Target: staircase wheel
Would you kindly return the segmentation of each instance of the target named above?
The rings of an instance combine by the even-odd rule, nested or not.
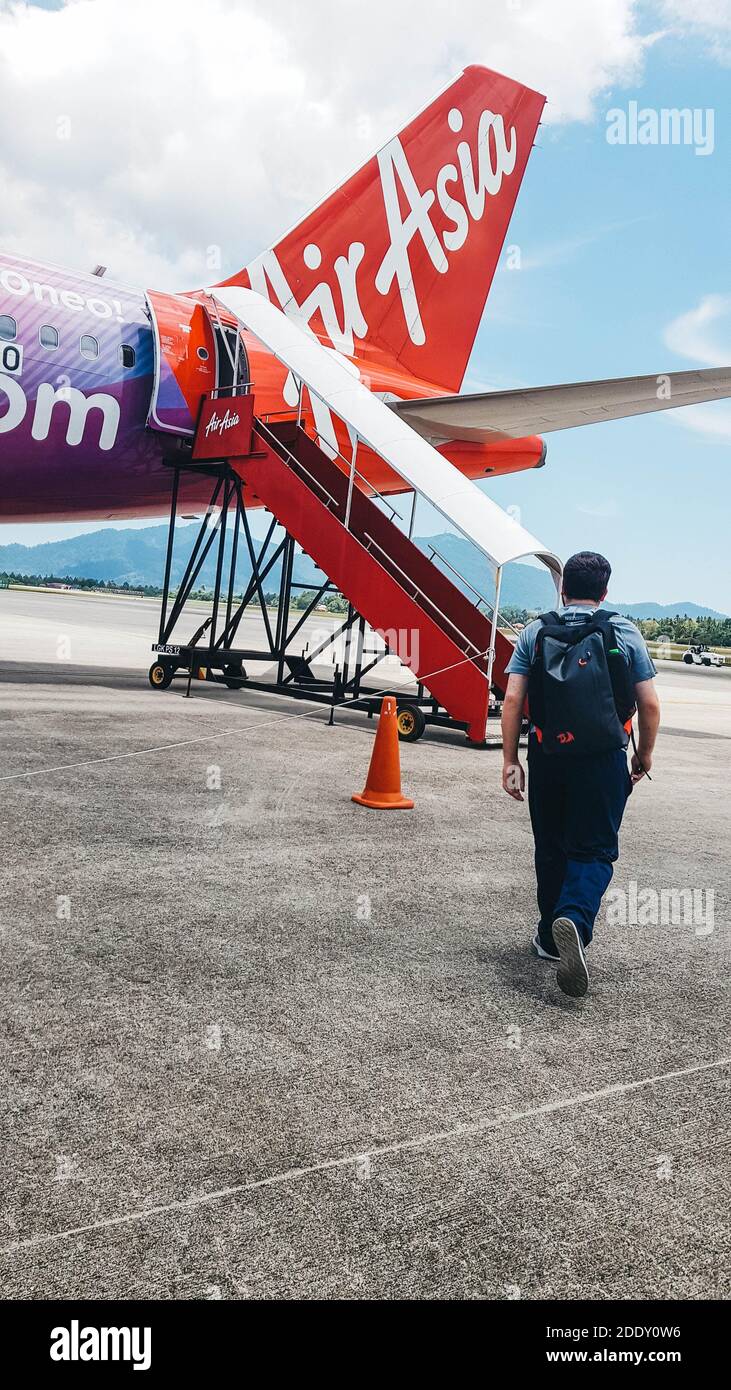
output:
[[[175,671],[175,667],[168,662],[158,661],[153,663],[148,672],[148,679],[151,686],[155,689],[165,689],[169,687],[172,682]]]
[[[247,680],[247,672],[241,661],[229,664],[224,667],[223,674],[225,683],[229,689],[240,689],[243,682]]]
[[[397,723],[399,738],[403,741],[415,742],[422,737],[426,727],[425,717],[419,706],[407,704],[399,706],[397,716]]]

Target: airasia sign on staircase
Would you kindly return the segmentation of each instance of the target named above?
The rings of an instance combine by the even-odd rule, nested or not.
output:
[[[248,394],[225,398],[203,397],[198,420],[192,454],[193,461],[217,460],[245,457],[251,454],[254,405],[254,395]]]

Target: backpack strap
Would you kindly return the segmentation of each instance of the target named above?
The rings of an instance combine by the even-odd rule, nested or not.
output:
[[[636,709],[633,680],[629,662],[619,649],[617,633],[612,619],[619,615],[613,610],[598,610],[594,615],[594,622],[601,632],[617,715],[627,732],[633,736],[632,719]]]
[[[547,629],[561,624],[560,616],[555,610],[538,615],[539,626],[536,635],[532,659],[529,673],[527,697],[529,715],[539,743],[542,741],[542,728],[545,718],[544,699],[542,675],[543,655],[543,641]]]
[[[615,610],[597,609],[591,616],[591,621],[603,626],[608,624],[612,625],[611,620],[619,616]]]

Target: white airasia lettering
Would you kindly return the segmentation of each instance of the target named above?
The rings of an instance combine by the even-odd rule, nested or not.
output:
[[[409,253],[414,239],[418,237],[435,270],[443,274],[449,270],[449,258],[467,242],[472,225],[484,217],[487,196],[494,197],[500,190],[504,177],[513,173],[517,158],[517,138],[514,126],[506,137],[503,116],[487,110],[480,115],[474,154],[467,140],[460,140],[456,148],[457,163],[447,162],[437,171],[434,189],[420,190],[398,136],[380,151],[377,160],[388,231],[388,247],[374,275],[375,290],[385,297],[396,284],[410,341],[421,346],[427,340]],[[368,247],[358,240],[335,259],[333,267],[341,297],[341,312],[337,310],[331,286],[326,278],[319,281],[300,305],[273,249],[263,254],[247,268],[252,289],[280,305],[284,313],[313,334],[312,321],[317,312],[336,351],[353,355],[356,338],[364,338],[370,328],[359,299],[357,277]],[[322,250],[313,242],[304,247],[303,260],[309,270],[318,270],[322,261]],[[454,135],[462,131],[463,113],[453,107],[446,120]],[[440,235],[431,219],[435,201],[450,224]],[[402,217],[401,197],[408,208]]]
[[[364,337],[368,330],[368,325],[358,299],[356,283],[356,274],[365,254],[364,243],[354,242],[349,246],[347,256],[337,256],[334,267],[342,302],[342,319],[338,316],[332,291],[327,281],[319,282],[300,306],[296,300],[275,253],[272,249],[259,257],[247,268],[252,288],[267,298],[272,299],[271,289],[284,312],[301,326],[311,331],[311,320],[319,309],[327,333],[333,345],[339,352],[353,354],[355,336]],[[303,258],[309,269],[318,269],[322,258],[320,248],[311,242],[305,249]]]
[[[475,166],[469,144],[461,139],[456,148],[457,164],[448,161],[437,172],[434,189],[420,191],[401,141],[396,137],[376,157],[390,243],[374,275],[375,290],[384,296],[397,286],[408,334],[413,344],[422,345],[427,341],[409,254],[414,237],[418,237],[437,272],[448,273],[450,256],[467,243],[471,227],[485,215],[486,196],[496,196],[506,175],[513,173],[517,157],[517,139],[514,127],[506,140],[503,116],[484,110],[478,124]],[[247,267],[251,288],[274,303],[304,330],[317,337],[312,321],[317,313],[336,352],[346,366],[359,375],[357,367],[347,359],[355,352],[355,338],[365,339],[370,329],[358,293],[358,273],[368,250],[363,242],[353,241],[345,254],[336,257],[333,266],[342,306],[339,314],[328,278],[322,278],[299,304],[274,249],[267,251]],[[312,395],[310,403],[321,446],[334,457],[337,452],[337,437],[329,408]],[[302,260],[309,271],[318,271],[322,263],[322,249],[313,241],[303,249]],[[284,385],[284,400],[293,407],[300,399],[300,385],[289,372]],[[456,107],[446,116],[450,130],[456,135],[463,129],[463,115]],[[449,224],[439,236],[430,215],[436,201]],[[402,219],[399,187],[409,210]]]
[[[396,279],[407,326],[412,342],[422,346],[426,340],[409,258],[409,246],[418,233],[435,269],[442,273],[448,270],[448,260],[428,213],[436,198],[433,190],[420,193],[399,138],[395,138],[377,154],[390,243],[376,275],[375,286],[379,294],[386,295]],[[409,207],[407,218],[402,221],[396,175]]]
[[[517,144],[514,128],[511,132],[510,146],[506,145],[503,119],[486,110],[481,115],[478,132],[478,168],[476,177],[473,167],[472,156],[469,144],[464,141],[458,144],[457,153],[465,191],[465,195],[470,216],[476,220],[481,219],[484,211],[486,193],[494,196],[499,192],[504,175],[512,173],[517,158]],[[490,139],[492,133],[495,152],[494,164],[491,156]]]
[[[437,199],[445,215],[451,219],[454,230],[445,230],[443,237],[445,248],[450,251],[456,251],[464,244],[468,236],[470,223],[466,208],[447,192],[447,185],[458,182],[459,172],[455,165],[449,164],[440,169],[437,179]]]
[[[238,414],[227,409],[224,415],[220,416],[214,411],[206,426],[205,435],[207,437],[212,434],[217,434],[222,435],[227,431],[240,423],[240,418]]]

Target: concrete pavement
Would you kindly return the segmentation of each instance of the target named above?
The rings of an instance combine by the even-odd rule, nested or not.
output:
[[[652,783],[637,788],[628,807],[613,924],[600,922],[591,955],[592,991],[585,1001],[569,1001],[556,988],[553,970],[526,952],[534,918],[528,814],[499,790],[499,754],[469,750],[457,735],[436,731],[402,750],[403,777],[416,810],[396,815],[367,812],[349,800],[364,781],[374,730],[361,716],[341,713],[328,729],[327,710],[199,686],[153,693],[144,683],[148,649],[138,669],[113,657],[128,640],[130,621],[104,599],[105,661],[49,657],[49,632],[25,613],[24,656],[5,665],[0,686],[4,1072],[10,1078],[0,1268],[4,1293],[12,1297],[406,1298],[728,1297],[729,1057],[728,1019],[730,686],[726,672],[661,671],[666,718]],[[639,892],[691,888],[703,895],[686,921],[634,925]],[[79,599],[47,595],[57,631],[77,623]],[[0,595],[0,649],[18,639],[11,594]]]

